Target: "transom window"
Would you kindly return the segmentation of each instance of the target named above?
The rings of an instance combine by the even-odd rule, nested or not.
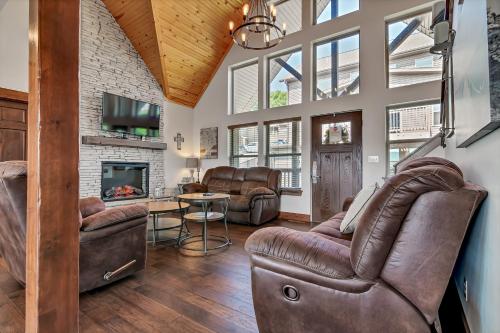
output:
[[[252,111],[258,111],[258,62],[256,61],[251,63],[235,67],[231,69],[231,113],[235,114]]]
[[[313,82],[314,100],[320,100],[335,97],[359,93],[360,80],[359,71],[359,33],[318,43],[314,45],[314,78]]]
[[[297,104],[302,103],[302,83],[303,79],[302,72],[302,51],[299,49],[278,56],[272,57],[268,59],[268,107],[271,108],[282,106]]]
[[[231,167],[243,168],[254,167],[258,165],[259,142],[258,125],[257,123],[250,123],[252,124],[238,125],[228,127],[229,137],[229,158]]]
[[[266,142],[266,165],[271,168],[282,170],[282,187],[287,188],[301,188],[301,169],[302,165],[301,152],[302,141],[301,126],[301,122],[300,118],[293,118],[293,119],[273,121],[265,123]]]
[[[434,55],[429,52],[430,47],[434,45],[433,32],[430,27],[432,23],[432,15],[430,11],[422,14],[412,16],[392,22],[387,23],[387,40],[386,45],[388,60],[388,84],[389,88],[404,86],[438,80],[442,78],[442,58],[438,55]]]
[[[314,10],[315,12],[315,24],[319,24],[336,18],[359,10],[359,0],[315,0]]]
[[[436,114],[440,114],[440,104],[436,103],[427,103],[425,104],[402,106],[388,108],[387,112],[388,134],[387,132],[388,142],[388,149],[387,153],[388,159],[388,174],[393,174],[395,164],[417,149],[429,139],[439,133],[439,126],[435,126]]]

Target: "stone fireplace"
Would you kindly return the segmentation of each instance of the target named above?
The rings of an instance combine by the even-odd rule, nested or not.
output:
[[[125,162],[102,162],[101,196],[104,201],[112,201],[134,199],[147,198],[149,193],[149,163]]]

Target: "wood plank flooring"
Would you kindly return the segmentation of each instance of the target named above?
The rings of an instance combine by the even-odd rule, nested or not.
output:
[[[80,332],[98,333],[103,332],[191,332],[195,333],[208,332],[226,332],[245,333],[258,332],[252,302],[249,259],[243,247],[248,236],[259,228],[250,226],[230,225],[230,232],[233,243],[230,248],[214,255],[203,257],[188,257],[180,254],[175,246],[163,244],[148,248],[147,270],[141,273],[100,289],[80,295]],[[8,274],[2,260],[0,266],[0,332],[18,333],[24,331],[24,310],[25,306],[24,289]],[[278,220],[261,227],[282,226],[300,230],[308,230],[311,225]],[[223,234],[223,224],[213,223],[209,225],[210,233]],[[198,226],[190,226],[195,234]]]

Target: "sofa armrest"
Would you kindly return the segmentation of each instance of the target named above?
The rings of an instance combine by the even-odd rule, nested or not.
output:
[[[190,183],[188,184],[184,184],[182,187],[183,193],[187,194],[190,193],[203,193],[208,192],[208,189],[206,185],[198,183]]]
[[[272,190],[268,188],[264,187],[256,187],[258,188],[254,188],[247,193],[246,196],[251,200],[258,196],[270,197],[272,198],[276,197],[277,194]]]
[[[82,224],[82,231],[87,232],[112,226],[121,223],[129,221],[136,219],[147,217],[149,214],[147,207],[143,205],[136,204],[136,205],[123,206],[119,207],[114,207],[87,217],[83,219]]]
[[[100,199],[96,197],[87,197],[89,198],[84,198],[79,200],[79,206],[82,217],[83,218],[90,216],[103,211],[106,209],[104,202]]]
[[[350,250],[348,247],[327,239],[318,234],[313,233],[296,231],[291,229],[280,227],[269,227],[254,232],[247,240],[245,244],[245,248],[248,253],[252,255],[259,256],[278,261],[287,265],[291,265],[325,277],[336,279],[346,279],[351,278],[355,275],[350,262]]]

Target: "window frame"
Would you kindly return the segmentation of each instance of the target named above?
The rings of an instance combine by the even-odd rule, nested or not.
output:
[[[336,98],[342,97],[344,96],[333,96],[333,86],[332,89],[331,97],[323,99],[318,99],[317,92],[318,87],[317,74],[317,47],[323,45],[330,43],[335,40],[339,40],[351,37],[358,35],[359,42],[358,45],[360,51],[361,47],[361,34],[359,29],[356,30],[331,36],[325,39],[320,40],[312,43],[312,101],[333,100]],[[361,62],[358,58],[358,68],[359,78],[361,75]],[[358,87],[359,92],[351,95],[359,95],[361,92],[361,80]]]
[[[303,83],[304,79],[304,73],[299,73],[302,75],[301,88],[301,102],[296,104],[289,104],[275,107],[271,107],[270,103],[271,93],[270,89],[271,81],[270,75],[271,61],[272,60],[287,54],[292,54],[300,51],[302,60],[303,60],[303,49],[302,45],[289,49],[287,49],[275,54],[270,54],[265,57],[266,70],[265,79],[265,84],[266,100],[264,104],[266,109],[276,109],[282,107],[287,107],[291,105],[299,105],[303,104],[303,92],[304,87]]]
[[[228,150],[229,154],[228,159],[229,157],[229,164],[230,166],[239,168],[239,166],[234,166],[232,163],[233,159],[238,158],[253,157],[257,157],[257,165],[259,164],[259,160],[261,147],[259,126],[258,122],[247,123],[227,126],[228,132],[228,142],[229,148]],[[233,130],[244,128],[249,128],[252,127],[256,127],[257,131],[257,145],[258,145],[256,154],[246,155],[234,154],[233,147],[234,139]]]
[[[234,112],[235,103],[234,90],[235,86],[234,81],[234,72],[240,69],[251,66],[257,65],[257,97],[258,105],[260,100],[259,85],[259,60],[260,59],[256,58],[249,61],[229,67],[230,73],[230,80],[229,84],[230,96],[230,106],[229,115],[233,115],[242,114],[250,112],[254,112],[259,111],[259,105],[256,110],[249,110],[237,113]]]
[[[390,140],[390,111],[399,109],[420,107],[432,105],[441,104],[441,100],[431,99],[433,100],[428,100],[410,103],[399,104],[395,105],[391,105],[386,107],[386,112],[385,116],[386,120],[386,127],[385,131],[386,139],[386,146],[385,150],[386,156],[386,176],[391,175],[390,160],[390,148],[391,144],[406,143],[420,143],[424,144],[433,137],[432,136],[423,140],[419,139],[394,140]],[[400,110],[400,124],[402,115]],[[432,125],[432,118],[431,120],[431,127]]]
[[[292,138],[292,141],[297,141],[296,143],[292,145],[292,153],[280,154],[270,154],[270,125],[280,124],[281,123],[296,122],[300,123],[300,131],[302,131],[302,117],[293,117],[291,118],[287,118],[268,121],[264,121],[265,139],[265,155],[264,153],[265,164],[268,168],[270,165],[270,158],[275,157],[290,157],[292,158],[297,156],[302,157],[302,132],[300,138],[300,143],[297,138]],[[292,187],[283,187],[284,190],[298,191],[302,191],[302,186]],[[301,186],[302,171],[302,167],[298,169],[299,181]],[[289,171],[293,173],[294,169],[292,167]],[[293,151],[297,151],[300,146],[300,152],[298,153]],[[277,170],[282,170],[281,168]]]

